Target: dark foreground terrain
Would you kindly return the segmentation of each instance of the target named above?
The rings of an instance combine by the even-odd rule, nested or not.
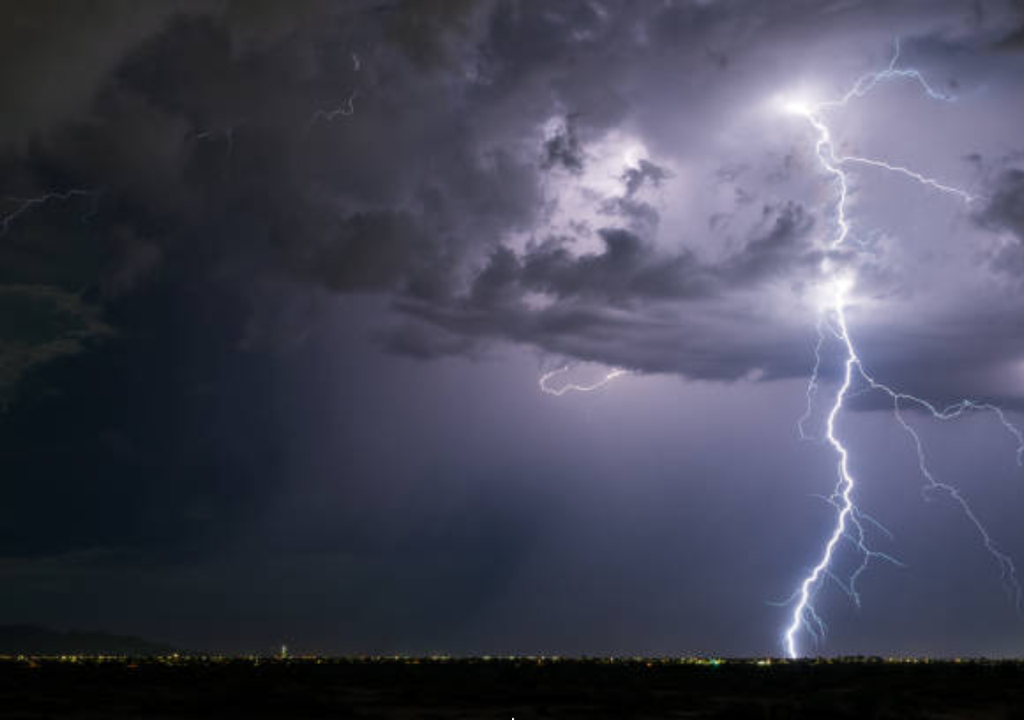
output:
[[[777,662],[696,660],[412,659],[203,659],[170,657],[142,660],[63,657],[0,659],[0,718],[446,718],[524,720],[535,718],[870,718],[1024,718],[1024,662],[884,662],[880,660]]]

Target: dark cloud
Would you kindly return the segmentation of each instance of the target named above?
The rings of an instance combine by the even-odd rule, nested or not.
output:
[[[564,320],[567,336],[556,339],[544,319],[564,309],[531,305],[530,293],[571,305],[589,328],[612,308],[628,308],[632,319],[610,323],[608,345],[624,322],[636,322],[635,333],[662,326],[666,303],[702,301],[728,316],[744,317],[742,295],[775,280],[789,285],[798,299],[820,255],[810,248],[808,232],[825,227],[784,192],[803,174],[788,146],[763,171],[770,187],[759,187],[749,172],[751,156],[717,164],[749,171],[683,179],[674,167],[676,129],[666,130],[652,116],[678,118],[689,133],[679,157],[699,152],[746,89],[718,83],[722,71],[770,76],[772,67],[752,68],[756,52],[814,25],[820,11],[807,2],[739,15],[723,4],[679,3],[644,11],[627,4],[577,2],[538,13],[507,3],[416,3],[335,5],[313,3],[167,4],[149,12],[101,3],[80,66],[57,107],[27,75],[41,73],[51,54],[15,42],[7,47],[26,71],[7,75],[8,95],[36,104],[14,114],[26,127],[5,133],[30,154],[11,153],[5,163],[20,195],[72,187],[100,189],[104,195],[91,222],[93,268],[64,291],[90,286],[108,295],[128,293],[157,271],[226,279],[243,298],[269,279],[324,287],[337,294],[387,294],[400,314],[415,306],[415,319],[439,318],[436,343],[421,322],[384,346],[416,355],[414,347],[476,350],[481,337],[510,339],[560,351],[579,345]],[[557,167],[582,186],[598,220],[579,220],[575,228],[597,227],[598,252],[577,250],[585,233],[552,239],[542,222],[559,198]],[[658,197],[718,181],[732,189],[732,205],[709,210],[686,228],[666,225]],[[54,21],[57,6],[43,3],[19,20],[48,49],[76,31],[69,20]],[[607,165],[598,150],[614,130],[649,144],[646,154]],[[1012,187],[997,192],[984,222],[1014,230]],[[729,342],[721,351],[723,364],[761,373],[772,348],[736,360]],[[609,352],[637,369],[673,367],[671,359]],[[936,56],[959,40],[935,35],[905,45]],[[871,3],[836,10],[850,27],[867,26]],[[8,265],[10,282],[29,283],[30,266],[22,258]],[[10,239],[23,247],[34,229],[19,222]],[[620,183],[621,191],[592,189],[601,174]],[[684,78],[662,73],[678,62],[697,69]],[[509,246],[513,236],[532,238],[525,252]],[[996,262],[1005,268],[1015,266],[1011,247]],[[875,286],[892,276],[875,262]],[[709,46],[730,63],[706,62]],[[332,115],[356,93],[351,113]],[[473,317],[471,323],[452,323],[452,313]],[[762,218],[744,208],[770,207]],[[678,99],[663,93],[666,86],[678,88]],[[801,18],[788,28],[783,17]]]
[[[411,215],[381,212],[356,213],[344,220],[338,233],[318,252],[308,259],[308,265],[302,269],[302,273],[321,281],[334,291],[346,292],[400,290],[421,294],[432,295],[433,286],[443,284],[431,278],[425,279],[433,270],[443,274],[444,268],[439,259],[439,248],[434,246],[434,237],[418,228],[417,218]]]
[[[5,616],[32,615],[41,596],[58,619],[86,573],[97,598],[79,616],[145,611],[187,624],[194,615],[243,635],[240,607],[254,626],[277,613],[292,614],[257,640],[261,652],[311,615],[308,637],[345,633],[320,647],[350,651],[482,649],[481,637],[533,652],[521,638],[558,637],[551,651],[634,648],[652,606],[660,610],[646,650],[701,649],[685,631],[669,644],[664,627],[718,627],[723,607],[748,623],[707,640],[708,652],[774,649],[774,637],[752,636],[751,602],[766,616],[780,568],[762,568],[803,548],[818,528],[791,507],[834,475],[829,453],[810,471],[788,444],[804,401],[800,384],[811,370],[824,264],[857,277],[848,318],[866,365],[880,380],[940,401],[965,394],[1014,403],[1024,349],[1019,276],[1024,272],[1024,179],[1013,158],[1021,118],[1020,9],[997,3],[784,0],[779,2],[445,1],[159,2],[7,2],[0,25],[0,216],[0,417],[0,457],[9,486],[0,521]],[[843,251],[825,250],[835,230],[834,193],[803,119],[778,112],[779,98],[798,91],[833,96],[861,73],[887,64],[898,34],[905,59],[960,99],[939,106],[893,82],[835,114],[840,151],[887,158],[973,190],[991,177],[982,209],[866,167],[850,175],[850,239]],[[679,383],[674,376],[622,379],[609,392],[559,403],[533,390],[537,370],[557,359],[716,382]],[[856,455],[866,478],[914,475],[917,461],[909,445],[894,467],[875,468],[896,453]],[[920,556],[963,586],[976,586],[970,559],[952,568],[922,535]],[[989,448],[936,466],[988,476]],[[822,387],[837,379],[837,347],[825,345]],[[842,420],[851,437],[882,414],[864,413]],[[714,603],[688,589],[717,586]],[[140,585],[152,589],[152,606],[136,601]],[[598,640],[588,644],[570,636],[582,626]],[[851,408],[876,409],[866,395],[851,399]]]
[[[561,167],[572,173],[578,174],[583,171],[585,159],[583,149],[572,122],[568,121],[555,132],[552,137],[544,141],[541,167],[547,170],[556,167]]]
[[[22,150],[32,141],[45,136],[65,123],[89,119],[97,95],[130,52],[160,29],[169,18],[211,7],[207,2],[172,1],[143,5],[125,2],[68,3],[61,0],[43,0],[35,3],[13,3],[5,8],[0,57],[0,91],[9,109],[0,123],[0,142],[6,150]]]
[[[802,134],[763,152],[764,137],[722,126],[803,61],[796,38],[815,43],[824,11],[811,2],[739,12],[723,3],[679,3],[643,9],[628,3],[571,3],[539,12],[508,3],[309,4],[162,4],[149,10],[102,2],[89,17],[45,3],[17,8],[2,82],[16,110],[5,116],[4,195],[28,198],[54,189],[85,188],[99,196],[52,203],[19,217],[0,240],[2,283],[17,297],[63,298],[31,350],[5,329],[6,387],[35,367],[108,336],[141,333],[145,323],[118,321],[118,312],[155,284],[188,298],[219,288],[218,299],[242,310],[221,317],[228,346],[247,349],[293,347],[308,330],[303,297],[377,295],[392,309],[370,335],[387,351],[419,359],[486,355],[488,344],[509,340],[565,357],[704,378],[781,377],[807,373],[807,325],[788,307],[810,302],[830,209],[798,185],[814,176]],[[893,255],[836,256],[858,270],[873,298],[913,298]],[[882,330],[863,330],[878,367],[903,375],[935,346],[908,335],[890,353]],[[984,227],[1021,235],[1019,177],[1008,171],[982,216]],[[1005,362],[1017,351],[1010,343],[958,343],[984,353],[944,352],[959,374]],[[853,35],[874,27],[871,45],[884,59],[891,30],[877,31],[877,3],[833,9]],[[929,25],[904,45],[937,58],[967,45],[952,31],[936,41],[913,40],[940,34]],[[1016,244],[993,255],[1003,274],[1021,264]],[[948,322],[942,336],[975,337],[975,328]],[[920,22],[909,5],[892,11],[893,23]],[[739,147],[719,158],[722,134]],[[355,91],[352,112],[331,116]],[[548,227],[557,212],[568,217],[567,227]],[[62,43],[76,63],[59,62]]]
[[[717,272],[732,289],[743,288],[769,278],[786,275],[795,280],[799,280],[803,274],[813,274],[815,265],[821,260],[823,252],[812,249],[808,241],[808,236],[813,227],[813,218],[802,206],[788,204],[780,208],[763,208],[764,229],[756,236],[752,238],[740,252],[726,259]]]
[[[1017,52],[1024,50],[1024,25],[1013,30],[1005,35],[996,43],[996,47],[999,49]]]
[[[32,367],[85,351],[90,345],[112,333],[111,328],[102,322],[96,308],[84,302],[78,295],[45,285],[20,285],[0,284],[0,411],[15,397],[18,383]]]
[[[716,290],[713,274],[701,266],[690,252],[671,257],[660,257],[655,249],[630,232],[622,229],[603,229],[598,233],[605,247],[602,253],[574,257],[564,245],[553,243],[525,256],[521,281],[526,288],[548,293],[560,299],[573,298],[622,305],[642,300],[696,297],[709,295]]]
[[[734,293],[749,291],[779,278],[813,277],[822,255],[808,243],[813,221],[799,206],[788,205],[777,209],[766,208],[763,234],[751,238],[739,251],[714,264],[703,262],[691,251],[668,254],[628,230],[608,228],[597,231],[604,247],[601,252],[575,255],[568,240],[553,238],[520,256],[503,247],[495,251],[464,297],[455,297],[445,305],[402,302],[400,308],[457,336],[510,339],[531,344],[555,353],[653,372],[673,371],[700,377],[736,379],[754,370],[774,378],[794,373],[794,362],[773,349],[758,347],[739,337],[726,343],[716,352],[708,338],[694,337],[701,323],[685,320],[673,325],[667,303],[692,303],[696,312],[720,313],[713,305]],[[413,337],[404,335],[406,353],[430,356],[428,334],[420,336],[428,343],[422,352],[414,352],[408,343]],[[530,305],[531,292],[550,298],[540,306]],[[719,317],[724,327],[737,320]],[[751,309],[740,313],[752,322]]]
[[[628,197],[614,197],[602,202],[599,210],[603,214],[622,218],[630,230],[646,236],[651,234],[656,228],[660,220],[660,214],[653,204]]]
[[[1002,172],[995,182],[994,192],[984,208],[978,215],[979,220],[990,229],[1006,231],[1012,235],[1010,242],[996,251],[991,259],[992,268],[996,271],[1018,277],[1024,276],[1024,171],[1016,169],[1009,169]]]
[[[649,184],[656,187],[673,176],[670,171],[646,159],[641,159],[637,167],[627,168],[621,177],[625,185],[627,197],[633,197],[644,185]]]

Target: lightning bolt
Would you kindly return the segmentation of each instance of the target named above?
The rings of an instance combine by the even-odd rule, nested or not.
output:
[[[319,109],[314,112],[307,126],[307,130],[313,127],[317,122],[322,121],[330,123],[340,117],[350,117],[354,115],[355,111],[354,102],[358,93],[358,87],[353,90],[338,108],[329,110]],[[351,55],[354,72],[359,72],[362,64],[360,56],[354,52]]]
[[[552,387],[548,384],[551,379],[563,374],[571,369],[571,365],[564,366],[541,375],[538,382],[539,387],[542,392],[559,397],[571,391],[582,392],[589,392],[599,389],[619,377],[628,374],[627,370],[620,368],[613,368],[595,382],[584,385],[573,383],[568,383],[559,387]]]
[[[95,203],[101,194],[101,190],[85,189],[71,189],[66,191],[46,193],[38,196],[26,198],[16,197],[5,197],[4,201],[14,206],[12,210],[0,217],[0,237],[5,236],[16,221],[33,210],[52,202],[65,202],[77,197],[87,197],[93,199],[94,205],[91,212],[86,215],[87,217],[95,212]]]
[[[856,383],[863,386],[863,391],[880,391],[892,399],[894,416],[913,441],[926,493],[942,493],[955,502],[978,533],[986,549],[999,566],[1002,582],[1019,609],[1021,601],[1021,588],[1012,558],[1000,549],[958,488],[937,479],[927,461],[921,437],[903,414],[906,406],[923,410],[936,420],[952,420],[974,412],[991,412],[1017,443],[1017,461],[1020,466],[1024,452],[1024,436],[998,406],[966,400],[942,409],[923,399],[897,390],[874,379],[865,369],[847,325],[847,311],[854,279],[836,268],[827,257],[821,268],[830,281],[830,295],[819,321],[813,372],[807,388],[807,410],[797,423],[801,437],[807,438],[803,425],[811,415],[813,398],[818,389],[822,347],[830,335],[839,342],[844,351],[843,374],[827,416],[825,438],[837,456],[838,481],[828,501],[836,510],[835,522],[818,561],[800,583],[790,600],[794,607],[783,638],[786,653],[791,659],[799,656],[798,634],[804,629],[815,641],[824,636],[826,626],[814,606],[815,595],[826,579],[831,579],[859,605],[856,581],[872,559],[897,560],[867,547],[864,524],[865,520],[889,533],[868,516],[860,512],[854,501],[856,481],[850,469],[849,452],[837,433],[836,423]],[[918,70],[899,68],[900,47],[897,39],[893,56],[887,68],[859,77],[847,93],[835,100],[812,104],[796,101],[786,102],[783,109],[807,120],[816,135],[815,154],[824,172],[831,176],[836,188],[835,231],[828,246],[834,250],[842,247],[851,233],[847,210],[850,182],[847,166],[860,165],[894,173],[970,204],[983,198],[910,169],[873,158],[837,155],[828,123],[828,113],[864,96],[883,81],[912,80],[932,99],[950,103],[956,99],[934,89]],[[832,561],[842,540],[848,540],[860,555],[861,563],[845,582],[832,571]]]
[[[321,121],[329,123],[340,117],[350,117],[355,114],[354,102],[357,96],[357,90],[354,90],[340,106],[331,110],[320,109],[314,112],[309,123],[309,128]]]

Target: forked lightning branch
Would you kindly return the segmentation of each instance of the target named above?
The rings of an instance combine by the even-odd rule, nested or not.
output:
[[[892,402],[896,420],[908,434],[917,453],[919,468],[928,489],[943,493],[959,507],[994,560],[1010,596],[1019,607],[1022,593],[1013,559],[1000,548],[958,488],[939,479],[929,465],[921,437],[905,418],[905,408],[923,410],[938,420],[951,420],[976,411],[991,412],[1017,443],[1017,464],[1021,464],[1024,437],[998,406],[966,400],[944,408],[879,382],[868,372],[849,329],[847,313],[856,284],[856,274],[839,266],[826,255],[821,267],[827,286],[826,301],[820,309],[814,368],[808,387],[808,413],[801,419],[800,432],[804,435],[803,422],[810,415],[810,403],[820,386],[821,354],[825,339],[833,338],[843,350],[842,372],[825,424],[825,438],[837,456],[837,483],[828,499],[836,511],[834,524],[817,562],[807,573],[790,599],[793,609],[783,639],[786,654],[793,659],[803,654],[799,643],[801,631],[816,641],[822,639],[826,627],[814,604],[817,593],[829,580],[841,588],[856,604],[860,602],[856,580],[874,558],[897,563],[892,557],[869,548],[864,525],[876,522],[858,510],[854,497],[857,481],[850,467],[850,454],[835,425],[855,384],[886,394]],[[886,69],[861,76],[839,99],[820,102],[788,97],[780,103],[782,110],[806,120],[815,137],[814,154],[835,189],[833,232],[827,242],[829,250],[845,249],[851,228],[848,212],[851,167],[866,166],[891,172],[969,205],[980,199],[967,191],[910,169],[881,159],[837,154],[829,120],[851,103],[863,99],[882,82],[902,82],[913,86],[938,103],[951,103],[956,99],[934,89],[917,69],[899,67],[900,50],[898,41],[892,59]],[[861,559],[857,567],[844,578],[833,569],[836,553],[843,542],[852,546]]]
[[[1024,434],[993,404],[964,400],[944,408],[876,380],[861,357],[846,318],[857,280],[855,271],[832,260],[827,252],[820,268],[825,283],[824,301],[818,311],[818,340],[812,374],[807,388],[808,410],[798,423],[800,435],[806,439],[805,424],[810,417],[814,397],[822,388],[823,347],[832,340],[841,348],[842,358],[839,380],[825,419],[824,439],[837,456],[837,482],[827,500],[837,514],[815,565],[809,569],[785,605],[793,607],[783,635],[784,652],[792,659],[805,654],[800,643],[801,633],[818,644],[824,637],[827,626],[815,606],[815,599],[825,583],[832,582],[859,606],[858,579],[874,559],[899,565],[899,560],[869,546],[867,526],[889,533],[869,515],[860,511],[855,500],[857,480],[851,468],[851,456],[836,426],[853,389],[883,393],[891,400],[895,419],[908,436],[917,455],[918,466],[926,488],[945,496],[961,510],[998,568],[999,574],[1013,603],[1020,608],[1022,591],[1013,559],[1000,548],[960,490],[939,477],[929,464],[922,437],[906,419],[905,410],[916,409],[937,420],[952,420],[978,412],[991,413],[1016,443],[1017,463],[1024,461]],[[848,202],[854,168],[867,167],[885,171],[948,196],[951,201],[970,205],[984,199],[964,189],[884,159],[838,154],[829,122],[852,103],[865,100],[881,83],[904,83],[938,103],[953,103],[957,99],[935,89],[918,69],[900,67],[900,49],[898,40],[891,61],[885,69],[860,76],[845,94],[834,100],[816,101],[801,97],[785,97],[778,102],[779,110],[806,122],[814,137],[814,156],[834,189],[832,230],[824,242],[828,251],[857,250],[848,243],[851,231]],[[590,383],[556,382],[571,369],[568,365],[540,376],[539,390],[558,397],[568,392],[591,392],[628,373],[623,368],[614,368]],[[859,559],[853,570],[842,577],[835,568],[835,557],[845,543],[850,546]]]

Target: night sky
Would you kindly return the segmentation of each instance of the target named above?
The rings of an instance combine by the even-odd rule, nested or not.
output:
[[[137,634],[196,650],[353,653],[766,655],[780,653],[791,593],[818,558],[835,518],[836,455],[821,436],[843,358],[826,342],[804,441],[796,423],[806,411],[826,262],[856,277],[847,317],[863,363],[879,381],[941,404],[967,397],[1005,407],[1008,420],[1024,425],[1024,9],[1020,2],[713,0],[516,2],[509,0],[225,1],[7,0],[0,15],[0,621]],[[1024,624],[975,528],[947,496],[923,492],[915,447],[883,396],[856,392],[836,424],[850,452],[858,506],[893,534],[869,525],[872,547],[902,563],[873,562],[859,579],[860,607],[828,580],[815,601],[829,634],[807,653],[1021,655]],[[1024,563],[1024,470],[1016,464],[1016,441],[990,412],[942,423],[907,409],[936,476],[961,490],[1002,551]],[[901,67],[915,68],[950,101],[936,101],[909,79],[887,81],[830,116],[837,153],[885,159],[971,193],[971,203],[876,167],[850,168],[850,242],[834,252],[835,185],[815,154],[815,133],[804,118],[779,110],[788,100],[838,98],[862,75],[887,67],[899,38]],[[629,372],[592,392],[543,393],[538,379],[560,368],[549,387],[592,384],[617,367]],[[837,577],[860,562],[849,546],[838,559]]]

